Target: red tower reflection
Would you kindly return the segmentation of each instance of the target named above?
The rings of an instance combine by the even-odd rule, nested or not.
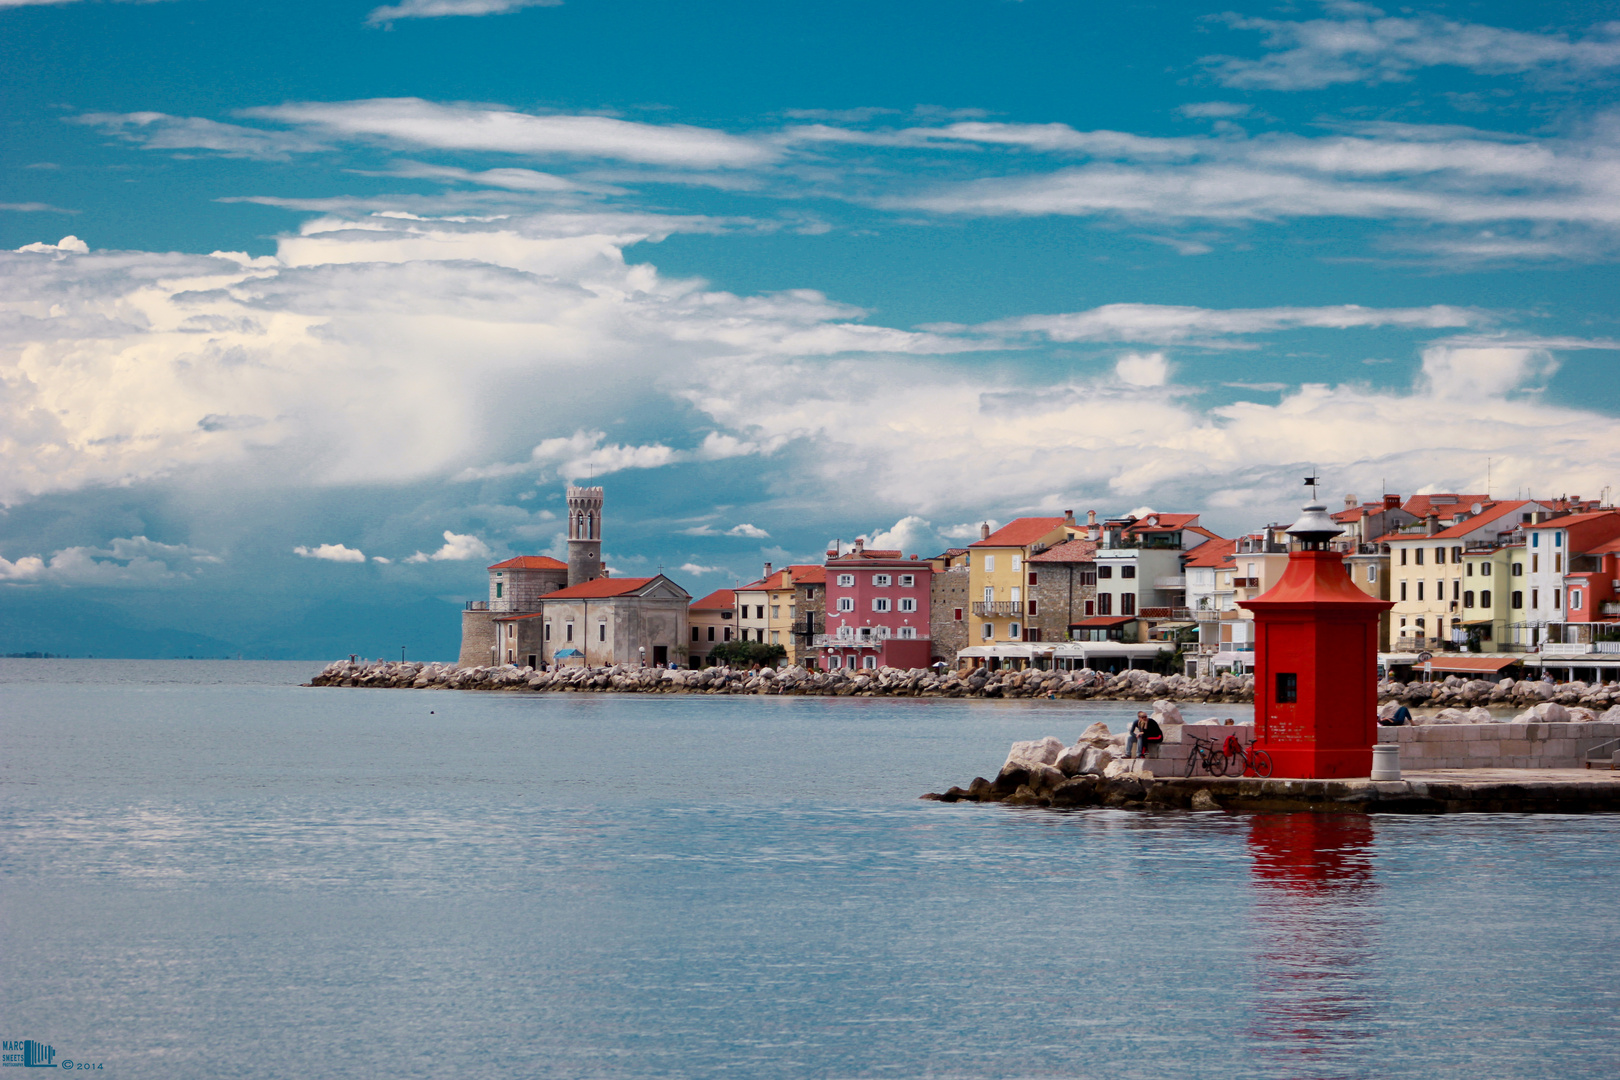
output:
[[[1376,882],[1372,867],[1373,824],[1365,815],[1292,813],[1253,816],[1250,823],[1249,844],[1256,890],[1256,973],[1250,1037],[1285,1075],[1316,1079],[1347,1073],[1366,1063],[1352,1051],[1370,1036],[1382,1010],[1369,972]]]

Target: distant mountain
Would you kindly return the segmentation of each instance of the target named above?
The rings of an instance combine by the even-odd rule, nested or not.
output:
[[[288,622],[266,626],[244,619],[242,639],[231,641],[174,627],[184,616],[165,617],[160,607],[144,618],[65,591],[0,588],[0,654],[33,652],[79,657],[146,659],[243,657],[257,659],[331,660],[357,653],[361,657],[399,659],[401,645],[413,660],[455,660],[460,644],[460,606],[431,598],[398,604],[327,601],[310,608]]]

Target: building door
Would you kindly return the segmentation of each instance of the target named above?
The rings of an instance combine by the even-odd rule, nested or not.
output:
[[[527,666],[530,668],[538,668],[537,660],[537,656],[534,654],[530,654],[527,658]]]
[[[668,662],[668,647],[664,645],[655,645],[653,648],[653,659],[655,666],[662,667],[666,666]]]

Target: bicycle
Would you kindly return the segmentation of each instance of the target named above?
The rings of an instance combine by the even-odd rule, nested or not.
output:
[[[1273,767],[1269,754],[1262,749],[1256,749],[1252,742],[1246,746],[1241,743],[1236,735],[1229,735],[1221,751],[1228,771],[1233,763],[1238,766],[1236,775],[1242,776],[1252,769],[1255,776],[1262,778],[1270,777]]]
[[[1210,776],[1223,776],[1227,765],[1226,753],[1218,748],[1214,740],[1207,740],[1188,734],[1194,746],[1187,758],[1185,776],[1191,778],[1200,764]]]

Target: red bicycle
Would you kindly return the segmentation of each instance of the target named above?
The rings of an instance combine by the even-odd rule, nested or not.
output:
[[[1251,771],[1256,777],[1267,778],[1271,776],[1273,766],[1270,757],[1264,750],[1255,748],[1253,744],[1243,745],[1236,735],[1228,735],[1221,749],[1227,763],[1222,773],[1233,776],[1232,765],[1238,765],[1235,775],[1242,776]]]

